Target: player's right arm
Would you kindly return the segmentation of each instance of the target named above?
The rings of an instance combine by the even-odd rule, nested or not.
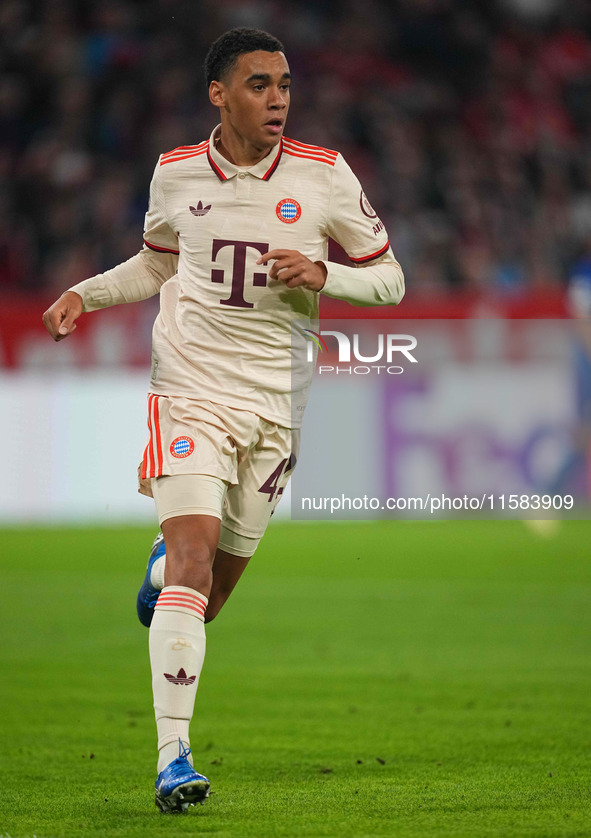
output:
[[[115,268],[79,283],[68,290],[43,314],[44,325],[53,339],[58,341],[72,333],[76,327],[75,322],[80,314],[119,304],[141,301],[158,293],[163,283],[176,273],[178,256],[168,253],[160,253],[145,247],[138,254]]]
[[[60,340],[72,333],[76,327],[75,322],[82,312],[87,312],[119,304],[144,300],[158,293],[162,285],[176,273],[178,264],[178,238],[168,223],[164,196],[159,176],[160,160],[155,170],[150,189],[150,201],[144,227],[144,247],[140,252],[125,262],[112,269],[81,282],[66,291],[43,315],[43,323],[54,340]]]
[[[76,320],[83,311],[83,302],[82,298],[78,293],[71,291],[66,291],[60,297],[43,315],[43,322],[49,334],[55,341],[59,341],[63,339],[76,329]]]

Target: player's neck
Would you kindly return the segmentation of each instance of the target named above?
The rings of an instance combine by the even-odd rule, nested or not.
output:
[[[268,148],[261,149],[254,146],[244,138],[239,136],[232,132],[222,128],[220,136],[215,141],[216,150],[231,163],[234,165],[244,167],[254,166],[269,154],[272,149]]]

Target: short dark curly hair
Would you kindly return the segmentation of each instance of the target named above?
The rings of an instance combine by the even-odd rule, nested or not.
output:
[[[205,75],[208,88],[212,80],[221,80],[233,66],[239,56],[243,54],[260,50],[271,52],[284,52],[283,44],[277,39],[266,31],[252,28],[241,27],[230,30],[221,35],[211,46],[205,60]]]

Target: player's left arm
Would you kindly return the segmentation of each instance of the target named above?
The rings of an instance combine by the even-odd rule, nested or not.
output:
[[[290,288],[301,286],[358,305],[378,305],[399,304],[404,294],[404,278],[402,270],[391,249],[385,227],[367,200],[358,180],[340,154],[333,169],[327,213],[325,232],[345,249],[354,266],[346,266],[326,260],[312,261],[297,251],[274,250],[261,256],[259,264],[275,259],[269,275],[284,282]]]

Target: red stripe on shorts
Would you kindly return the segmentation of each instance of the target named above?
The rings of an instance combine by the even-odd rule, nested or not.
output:
[[[149,424],[150,430],[150,449],[149,453],[150,459],[150,468],[149,477],[155,477],[155,465],[154,442],[154,426],[152,413],[154,404],[155,396],[151,395],[149,397],[149,412],[150,420]]]
[[[151,473],[150,450],[152,439],[151,405],[152,396],[148,395],[148,412],[147,421],[149,437],[144,453],[142,465],[142,474],[141,472],[142,479],[146,479],[152,476]]]
[[[156,447],[157,455],[156,472],[155,476],[158,477],[162,476],[163,466],[163,460],[159,414],[159,396],[154,396],[154,431],[156,438]]]
[[[153,394],[148,394],[148,417],[147,421],[149,433],[149,439],[143,454],[141,474],[142,479],[162,476],[163,468],[163,454],[159,413],[159,401],[160,397]]]

